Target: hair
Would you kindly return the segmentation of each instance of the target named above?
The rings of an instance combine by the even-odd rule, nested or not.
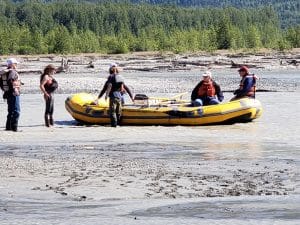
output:
[[[44,80],[45,75],[50,75],[52,71],[54,71],[57,69],[51,64],[49,64],[49,65],[45,67],[43,72],[41,76],[40,77],[40,82],[42,82],[43,78]]]
[[[119,72],[118,68],[114,66],[110,68],[109,71],[110,74],[118,74]]]

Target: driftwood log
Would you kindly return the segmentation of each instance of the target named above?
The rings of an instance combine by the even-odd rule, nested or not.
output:
[[[300,63],[300,61],[297,61],[296,59],[292,59],[294,60],[290,60],[286,62],[291,65],[298,66]]]
[[[95,68],[94,64],[91,60],[88,64],[87,68]]]
[[[69,60],[64,58],[62,58],[61,62],[61,66],[60,66],[56,69],[56,73],[60,73],[63,72],[68,73],[69,71]]]
[[[235,63],[232,59],[231,61],[231,68],[240,68],[242,66],[247,66],[249,68],[260,68],[256,65],[252,64],[241,64]]]
[[[42,70],[36,69],[22,69],[17,71],[19,72],[17,73],[22,74],[42,74]]]

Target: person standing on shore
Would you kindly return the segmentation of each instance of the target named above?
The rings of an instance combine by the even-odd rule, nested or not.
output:
[[[16,70],[19,63],[15,58],[9,58],[7,61],[7,69],[3,70],[1,74],[1,79],[0,86],[4,93],[3,98],[7,100],[8,109],[8,113],[6,122],[6,126],[5,130],[10,131],[10,130],[16,132],[18,131],[18,122],[20,115],[20,91],[21,83],[18,72]]]
[[[54,91],[57,89],[58,85],[57,81],[55,80],[53,76],[56,72],[56,68],[52,65],[51,64],[47,66],[46,66],[43,73],[40,78],[40,88],[44,95],[45,103],[45,112],[44,116],[45,124],[46,128],[54,125],[53,115],[54,109]]]
[[[256,75],[252,74],[249,73],[249,70],[247,66],[241,66],[238,71],[241,78],[240,85],[239,89],[235,90],[234,93],[235,96],[229,101],[232,101],[237,100],[241,98],[247,97],[251,98],[255,98],[256,86],[256,81],[258,78]]]
[[[196,86],[193,90],[191,95],[191,99],[194,106],[198,106],[213,105],[218,104],[223,101],[224,97],[220,87],[216,82],[212,80],[212,76],[210,71],[206,71],[202,76],[203,78]]]
[[[117,64],[113,63],[114,64],[111,64],[109,68],[109,72],[110,74],[99,95],[98,98],[95,102],[96,103],[106,92],[105,99],[106,101],[109,96],[109,111],[111,123],[112,128],[113,127],[117,127],[117,125],[120,125],[121,119],[123,99],[123,95],[126,91],[128,93],[132,101],[133,101],[133,97],[131,92],[129,88],[125,85],[124,80],[124,79],[120,74],[119,76],[119,71],[117,67]]]

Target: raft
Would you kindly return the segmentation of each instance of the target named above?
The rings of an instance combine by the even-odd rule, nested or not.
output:
[[[262,113],[262,108],[261,104],[257,99],[247,98],[243,98],[239,100],[229,102],[216,105],[193,107],[189,102],[165,98],[145,98],[136,99],[133,105],[123,105],[121,125],[167,125],[165,126],[184,125],[196,126],[203,125],[228,124],[249,122],[259,117]],[[79,93],[68,97],[65,102],[66,110],[70,113],[73,118],[82,124],[94,124],[105,125],[110,123],[108,102],[101,99],[96,106],[95,102],[96,96],[86,93]]]

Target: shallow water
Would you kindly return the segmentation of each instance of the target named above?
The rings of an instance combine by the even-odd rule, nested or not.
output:
[[[273,90],[278,92],[258,92],[257,97],[262,103],[264,111],[262,117],[250,123],[219,126],[189,127],[180,126],[172,127],[153,126],[145,127],[121,127],[116,129],[102,126],[78,126],[64,108],[64,101],[69,94],[55,94],[55,111],[56,127],[50,130],[43,127],[43,100],[41,94],[25,94],[21,97],[22,107],[20,126],[23,132],[16,134],[0,131],[0,157],[10,160],[17,160],[13,169],[2,166],[0,172],[14,175],[5,179],[5,183],[0,183],[0,224],[9,224],[83,224],[99,224],[99,220],[106,224],[208,224],[258,224],[298,224],[300,220],[299,215],[300,194],[299,189],[299,178],[300,124],[298,116],[300,109],[299,71],[255,71],[261,74],[262,89]],[[221,177],[227,177],[228,173],[242,171],[239,175],[251,181],[253,175],[261,170],[270,176],[267,181],[275,185],[281,196],[255,196],[234,196],[226,195],[222,198],[198,198],[191,192],[191,198],[183,192],[174,200],[167,198],[141,198],[137,187],[135,197],[123,197],[122,194],[104,198],[105,194],[97,192],[97,187],[86,183],[79,189],[71,189],[67,197],[61,196],[47,190],[37,192],[31,188],[47,183],[69,168],[68,162],[75,168],[84,163],[92,163],[93,159],[102,156],[104,165],[111,165],[105,161],[105,156],[113,162],[123,160],[133,164],[128,166],[134,171],[140,168],[134,164],[143,164],[147,167],[160,168],[158,164],[163,163],[162,167],[167,167],[169,172],[176,175],[182,170],[186,172],[206,168],[208,171],[198,171],[204,174],[215,174]],[[151,96],[171,96],[179,92],[190,91],[199,77],[196,72],[178,72],[168,73],[125,74],[130,85],[137,84],[136,92],[141,92],[145,88]],[[231,70],[226,71],[215,71],[215,79],[224,84],[224,90],[234,89],[238,80]],[[0,117],[4,124],[6,109],[6,104],[0,100]],[[75,200],[73,193],[85,193],[89,198],[85,201]],[[220,184],[213,178],[208,185],[214,188]],[[225,92],[225,100],[229,100],[233,94]],[[95,74],[84,78],[85,81],[98,75]],[[269,186],[263,186],[260,191],[265,191]],[[198,163],[205,166],[197,168]],[[15,170],[21,174],[16,177]],[[118,174],[111,175],[118,179]],[[43,166],[48,169],[42,172]],[[32,178],[26,173],[32,173]],[[40,178],[42,173],[46,178]],[[62,82],[65,78],[59,77]],[[0,130],[5,127],[0,125]],[[255,178],[259,184],[259,178]],[[29,215],[30,219],[25,222]]]

